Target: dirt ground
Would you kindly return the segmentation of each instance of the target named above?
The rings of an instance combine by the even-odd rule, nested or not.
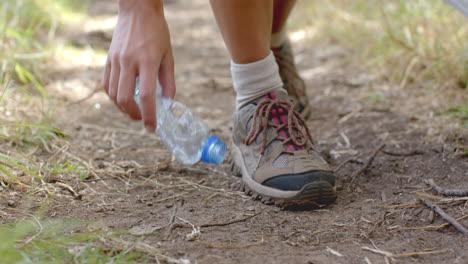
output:
[[[100,80],[103,65],[98,63],[84,66],[79,64],[52,69],[50,82],[61,83],[69,90],[57,95],[66,103],[59,118],[60,127],[70,134],[69,152],[87,163],[92,170],[87,180],[67,179],[68,183],[80,193],[81,199],[75,199],[65,191],[62,196],[53,200],[47,213],[49,217],[85,219],[108,228],[130,233],[129,242],[138,239],[174,259],[186,258],[192,263],[381,263],[385,263],[384,256],[362,249],[367,247],[397,254],[441,250],[445,251],[414,257],[403,256],[390,259],[391,263],[468,263],[468,239],[451,226],[435,230],[416,229],[430,225],[437,226],[446,222],[418,201],[420,193],[434,194],[423,181],[432,178],[442,187],[468,189],[468,159],[456,149],[467,145],[468,136],[462,127],[454,125],[452,120],[439,114],[453,95],[437,98],[436,91],[428,89],[410,89],[390,85],[373,75],[359,70],[359,62],[350,62],[348,51],[332,43],[321,43],[317,40],[295,39],[294,44],[299,68],[306,81],[313,114],[308,124],[320,149],[335,168],[350,158],[355,159],[345,164],[337,171],[339,196],[336,204],[319,210],[288,211],[253,200],[239,190],[239,179],[229,173],[229,165],[182,167],[175,162],[156,136],[145,134],[141,124],[121,114],[101,91],[78,103],[72,103],[93,91]],[[166,14],[169,21],[176,60],[177,100],[187,104],[206,120],[213,130],[229,143],[234,97],[229,72],[229,58],[206,1],[167,1]],[[105,51],[110,43],[113,28],[102,26],[117,13],[114,0],[90,1],[90,19],[79,32],[61,34],[79,48]],[[458,218],[468,214],[468,202],[438,202],[439,206],[454,217]],[[377,154],[369,169],[357,177],[352,187],[348,188],[353,173],[358,170],[377,147],[385,143],[384,149]],[[15,204],[18,209],[33,210],[38,204],[17,194]],[[186,237],[193,231],[190,223],[200,228],[200,237],[191,240]],[[461,223],[468,227],[468,219],[462,219]]]

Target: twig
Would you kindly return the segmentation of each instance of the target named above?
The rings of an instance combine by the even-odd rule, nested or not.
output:
[[[436,201],[440,203],[449,203],[457,201],[468,201],[468,196],[462,197],[454,197],[446,198],[442,196],[438,196],[429,194],[422,192],[417,192],[417,195],[421,198],[425,198],[427,199]]]
[[[69,106],[81,103],[89,99],[95,95],[101,88],[100,83],[98,83],[94,86],[96,87],[86,96],[85,97],[78,100],[72,102],[67,105],[68,106]]]
[[[349,163],[356,160],[357,159],[352,158],[350,158],[346,160],[339,164],[334,170],[335,174],[337,172],[348,163]]]
[[[34,215],[23,212],[21,213],[31,216],[35,221],[38,224],[39,230],[38,232],[26,240],[22,245],[23,246],[27,245],[29,243],[33,240],[39,235],[42,233],[43,229],[43,227],[38,218],[35,216]]]
[[[364,260],[366,264],[372,264],[368,257],[366,256]]]
[[[468,196],[468,190],[456,189],[446,189],[442,188],[435,183],[433,179],[429,179],[425,181],[425,182],[431,187],[439,194],[441,194],[447,196]]]
[[[174,198],[188,194],[190,192],[185,192],[183,193],[182,193],[171,196],[161,199],[155,201],[152,203],[157,203],[161,202]]]
[[[438,254],[450,252],[450,250],[436,250],[434,251],[430,251],[418,252],[414,252],[398,254],[393,254],[387,257],[395,258],[406,257],[412,257],[422,255]]]
[[[373,252],[374,253],[382,255],[386,257],[389,257],[393,255],[392,253],[385,251],[377,249],[375,249],[367,247],[362,247],[362,249]]]
[[[171,263],[185,263],[177,259],[174,259],[163,254],[157,249],[147,244],[142,242],[137,242],[139,241],[133,243],[125,241],[124,240],[112,237],[106,238],[101,237],[100,240],[104,245],[118,251],[127,251],[130,247],[135,250],[135,251],[154,256],[156,258],[160,258],[164,261]]]
[[[169,218],[169,222],[167,226],[168,226],[168,233],[167,237],[169,237],[172,232],[172,231],[174,227],[175,220],[177,211],[177,207],[175,203],[173,206],[173,208],[170,219]]]
[[[404,72],[404,75],[402,80],[400,84],[400,89],[404,89],[406,86],[409,76],[411,73],[413,69],[417,62],[418,62],[419,58],[418,56],[413,56],[407,66]]]
[[[64,183],[60,182],[57,182],[54,184],[66,190],[71,193],[74,198],[78,200],[81,200],[82,196],[82,195],[77,193],[72,187]]]
[[[438,230],[446,227],[450,225],[450,223],[445,223],[438,226],[428,225],[430,226],[414,227],[402,227],[398,229],[402,230]],[[462,220],[468,217],[468,215],[466,215],[462,217],[455,219],[458,221]],[[433,212],[432,210],[431,212]]]
[[[419,198],[423,198],[432,200],[440,202],[440,201],[445,198],[441,196],[438,196],[430,194],[423,192],[419,192],[415,193],[417,194]]]
[[[419,155],[423,155],[424,153],[423,151],[417,150],[413,150],[409,152],[395,152],[387,150],[382,150],[382,153],[387,154],[385,155],[396,156],[403,157]]]
[[[48,159],[48,163],[50,163],[61,153],[65,150],[66,151],[68,149],[69,145],[67,144],[63,146],[59,149]]]
[[[95,182],[107,180],[111,179],[115,179],[115,177],[107,177],[105,178],[99,178],[93,179],[89,179],[79,180],[82,182]]]
[[[213,194],[203,199],[202,203],[205,207],[206,206],[209,200],[216,196],[218,196],[221,194],[217,193],[213,193]]]
[[[420,198],[421,202],[422,202],[427,206],[433,210],[438,214],[452,225],[463,234],[466,236],[468,236],[468,230],[463,226],[455,219],[446,213],[441,209],[437,206],[432,204],[431,202],[426,199],[422,198]]]
[[[215,223],[203,224],[199,226],[202,227],[208,227],[221,226],[225,226],[230,225],[236,223],[242,222],[250,219],[256,216],[257,216],[263,212],[264,211],[261,211],[257,213],[244,218],[227,222],[223,223]]]
[[[327,251],[333,255],[340,257],[344,257],[345,256],[341,253],[335,250],[328,247],[327,246],[326,251]]]
[[[261,240],[261,241],[255,243],[239,245],[230,245],[212,244],[201,240],[197,240],[197,242],[204,245],[209,248],[213,248],[232,249],[237,249],[250,247],[260,245],[264,243],[264,241],[263,236]]]
[[[199,238],[201,234],[200,229],[200,227],[197,227],[193,224],[182,218],[178,217],[178,219],[188,224],[192,227],[192,232],[189,234],[188,234],[185,236],[188,241],[193,241]]]
[[[342,117],[338,120],[338,124],[339,122],[340,124],[345,122],[351,118],[355,115],[359,113],[362,110],[359,108],[354,110]]]
[[[363,167],[356,171],[352,174],[350,184],[349,182],[348,190],[351,188],[356,178],[366,170],[369,168],[379,151],[383,149],[385,147],[385,143],[383,144],[381,144],[369,157]]]
[[[405,204],[400,204],[384,206],[383,208],[385,209],[402,208],[402,207],[405,208],[412,208],[417,207],[420,205],[417,203],[403,203]]]

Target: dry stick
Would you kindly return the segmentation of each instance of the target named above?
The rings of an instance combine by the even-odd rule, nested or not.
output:
[[[368,257],[366,256],[364,260],[366,263],[367,264],[372,264]]]
[[[100,83],[97,83],[95,86],[95,87],[88,95],[83,98],[72,102],[67,105],[68,106],[69,106],[81,103],[89,99],[94,96],[97,92],[99,92],[101,88]]]
[[[174,198],[185,195],[191,192],[185,192],[183,193],[182,193],[171,196],[158,200],[157,200],[152,203],[157,203],[161,202]]]
[[[174,227],[175,220],[177,211],[177,207],[174,203],[172,212],[168,225],[168,232],[167,237],[169,237],[172,232],[172,231]]]
[[[392,256],[393,254],[389,252],[377,249],[375,249],[367,247],[362,247],[363,250],[371,251],[371,252],[382,255],[386,257]]]
[[[105,246],[112,248],[113,250],[124,251],[128,250],[131,246],[135,251],[147,254],[152,255],[156,258],[160,257],[162,259],[170,263],[177,263],[171,258],[162,254],[159,250],[149,245],[142,242],[138,242],[138,241],[133,243],[127,242],[121,239],[113,238],[114,237],[103,239],[105,238],[101,237],[100,240],[104,245]]]
[[[463,197],[445,198],[442,196],[437,196],[429,194],[422,192],[417,192],[417,194],[420,198],[424,198],[437,201],[437,202],[448,203],[454,202],[457,201],[466,201],[468,200],[468,196]]]
[[[400,83],[400,89],[404,89],[407,83],[408,79],[408,78],[417,62],[418,62],[419,58],[417,55],[415,56],[413,56],[410,61],[404,72],[404,76],[401,82]]]
[[[328,247],[327,246],[326,251],[331,253],[331,254],[339,257],[343,257],[345,256],[341,253],[335,250]]]
[[[439,202],[443,199],[445,198],[441,196],[438,196],[430,194],[423,192],[416,192],[416,194],[417,194],[419,198],[425,198],[431,200],[433,200]]]
[[[418,155],[422,155],[425,153],[419,150],[415,150],[408,152],[395,152],[386,150],[382,150],[382,151],[384,154],[392,156],[405,157]]]
[[[463,226],[455,219],[446,213],[441,209],[437,206],[433,204],[429,201],[423,198],[420,198],[421,202],[422,202],[427,206],[433,210],[438,214],[452,225],[463,234],[466,236],[468,236],[468,230]]]
[[[352,161],[354,161],[357,159],[350,158],[346,160],[341,163],[336,167],[334,171],[335,173],[337,172],[348,163]]]
[[[57,182],[54,184],[66,190],[71,193],[74,198],[78,200],[80,200],[82,199],[82,195],[77,193],[72,187],[64,183],[60,182]]]
[[[30,216],[35,220],[38,225],[39,229],[39,231],[31,237],[25,241],[23,242],[22,246],[24,246],[31,242],[33,240],[39,235],[42,233],[43,229],[43,227],[39,220],[36,216],[23,212],[22,213]]]
[[[422,255],[438,254],[450,252],[452,250],[437,250],[433,251],[417,252],[404,253],[398,254],[393,254],[387,257],[395,258],[404,257],[412,257]]]
[[[436,184],[433,179],[430,179],[425,181],[428,185],[434,189],[438,194],[441,194],[447,196],[468,196],[468,190],[454,189],[446,189],[442,188],[437,185]]]
[[[406,208],[412,208],[417,207],[420,205],[417,203],[403,203],[405,204],[400,204],[384,206],[383,208],[386,209],[401,208],[401,207]]]
[[[200,225],[199,227],[208,227],[221,226],[225,226],[230,225],[236,223],[242,222],[250,219],[262,213],[263,211],[263,210],[257,213],[244,218],[227,222],[223,223],[212,223]]]
[[[381,144],[369,157],[363,167],[362,166],[359,170],[355,171],[351,177],[351,180],[348,187],[348,191],[351,188],[356,178],[366,170],[369,168],[379,151],[385,147],[385,143],[383,144]]]
[[[438,226],[428,225],[430,226],[414,227],[402,227],[398,229],[402,230],[438,230],[446,227],[450,225],[450,223],[445,223]],[[457,221],[464,220],[462,219],[468,218],[468,215],[466,215],[462,217],[456,219]],[[431,212],[433,212],[432,210]]]

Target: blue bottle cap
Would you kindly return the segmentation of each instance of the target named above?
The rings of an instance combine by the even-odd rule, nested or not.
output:
[[[203,148],[201,157],[201,161],[205,163],[215,164],[217,165],[221,164],[224,160],[226,155],[227,148],[225,143],[218,137],[213,135],[208,138]]]

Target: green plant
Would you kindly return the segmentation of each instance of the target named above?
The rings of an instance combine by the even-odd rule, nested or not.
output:
[[[71,175],[76,176],[81,179],[85,177],[87,173],[85,169],[82,164],[77,164],[73,161],[69,159],[67,159],[63,162],[54,162],[46,164],[46,165],[43,169],[45,172],[53,174],[62,175]]]
[[[43,80],[41,64],[52,55],[49,46],[54,39],[56,30],[61,21],[78,17],[80,13],[86,5],[86,1],[56,0],[2,0],[0,4],[0,58],[2,58],[0,69],[0,84],[5,82],[8,77],[16,80],[21,84],[33,84],[42,97],[47,97],[47,93],[43,86]]]
[[[106,263],[144,263],[148,261],[145,255],[134,250],[129,246],[124,248],[107,245],[106,241],[119,237],[118,233],[107,232],[101,229],[97,229],[93,230],[85,223],[69,220],[41,220],[37,217],[31,215],[29,219],[16,223],[12,223],[0,225],[0,256],[1,262],[6,264],[13,263]]]
[[[351,49],[354,57],[365,63],[363,66],[383,74],[383,76],[393,82],[399,83],[401,87],[411,86],[424,87],[461,87],[467,89],[468,85],[468,46],[466,42],[468,38],[468,30],[465,17],[442,1],[431,1],[421,0],[407,1],[403,0],[387,1],[373,0],[369,1],[361,0],[334,0],[332,1],[306,1],[300,2],[302,8],[298,12],[296,28],[305,23],[312,29],[312,36],[321,41],[326,40],[337,41],[341,45]]]
[[[460,120],[464,125],[468,127],[468,104],[464,104],[466,105],[463,105],[451,107],[446,111],[444,113],[449,115],[455,118]]]

